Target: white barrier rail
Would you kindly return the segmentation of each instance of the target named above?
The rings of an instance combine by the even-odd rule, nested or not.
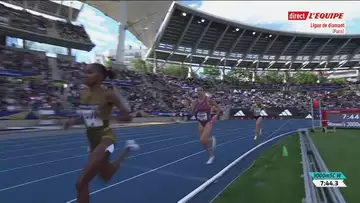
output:
[[[198,194],[204,190],[222,176],[231,168],[251,153],[259,148],[272,141],[285,136],[299,132],[297,131],[299,130],[295,130],[282,134],[281,134],[263,142],[246,152],[242,155],[232,162],[227,166],[207,181],[194,190],[177,202],[178,203],[185,203],[192,199],[193,198]]]

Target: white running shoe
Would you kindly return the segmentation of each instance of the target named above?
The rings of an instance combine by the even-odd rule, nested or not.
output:
[[[213,135],[212,140],[212,150],[214,151],[216,147],[216,139]]]
[[[139,146],[134,140],[127,140],[126,143],[125,148],[129,148],[131,150],[129,151],[134,151],[139,150],[140,147]]]
[[[215,156],[211,156],[213,157],[210,157],[206,163],[207,165],[208,163],[208,165],[213,163]]]

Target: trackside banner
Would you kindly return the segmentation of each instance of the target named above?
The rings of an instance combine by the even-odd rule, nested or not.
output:
[[[312,118],[310,114],[311,113],[301,112],[295,108],[278,108],[274,107],[272,108],[268,108],[265,110],[261,111],[261,116],[265,119],[310,119]],[[250,111],[250,109],[242,109],[238,108],[240,109],[231,109],[230,113],[231,117],[231,119],[242,119],[240,120],[252,119],[253,115]]]

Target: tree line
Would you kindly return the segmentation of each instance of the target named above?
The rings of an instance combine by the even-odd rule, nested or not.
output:
[[[314,72],[296,72],[292,74],[288,72],[268,71],[263,74],[254,74],[250,70],[238,69],[235,68],[227,71],[223,69],[216,68],[209,66],[203,66],[201,72],[191,70],[190,76],[195,77],[199,77],[208,79],[212,79],[216,80],[222,77],[225,80],[234,80],[246,82],[252,81],[256,81],[262,83],[277,84],[286,82],[286,83],[302,85],[306,84],[311,85],[327,83],[338,84],[343,84],[347,82],[344,78],[330,79],[323,77],[321,73],[317,74]],[[157,73],[161,73],[170,76],[182,78],[186,78],[188,75],[188,66],[179,64],[166,64],[164,65],[160,64],[157,68]],[[131,70],[138,72],[153,72],[154,66],[141,59],[136,59],[131,62]]]

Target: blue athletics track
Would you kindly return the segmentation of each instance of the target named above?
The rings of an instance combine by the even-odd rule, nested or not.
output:
[[[261,142],[282,134],[301,128],[310,127],[311,121],[307,120],[263,120],[263,135],[257,142],[253,140],[254,132],[254,123],[250,120],[229,120],[227,121],[218,121],[214,126],[212,133],[217,139],[216,157],[213,165],[206,165],[207,155],[199,144],[196,123],[174,124],[162,126],[151,126],[115,129],[118,141],[115,154],[121,151],[124,145],[124,141],[128,139],[135,139],[141,146],[140,150],[131,154],[125,161],[122,167],[114,176],[110,182],[104,183],[97,177],[92,181],[90,186],[92,203],[142,203],[146,202],[167,203],[175,203],[221,170],[241,155]],[[0,202],[7,203],[65,203],[76,202],[75,182],[88,158],[86,137],[82,131],[71,131],[67,132],[53,131],[47,136],[48,131],[41,132],[30,132],[36,136],[31,136],[29,132],[18,132],[17,135],[28,133],[30,137],[15,139],[0,140]],[[269,144],[267,144],[252,153],[237,166],[229,171],[230,176],[221,177],[218,181],[196,198],[197,203],[208,202],[213,198],[230,182],[250,165]]]

